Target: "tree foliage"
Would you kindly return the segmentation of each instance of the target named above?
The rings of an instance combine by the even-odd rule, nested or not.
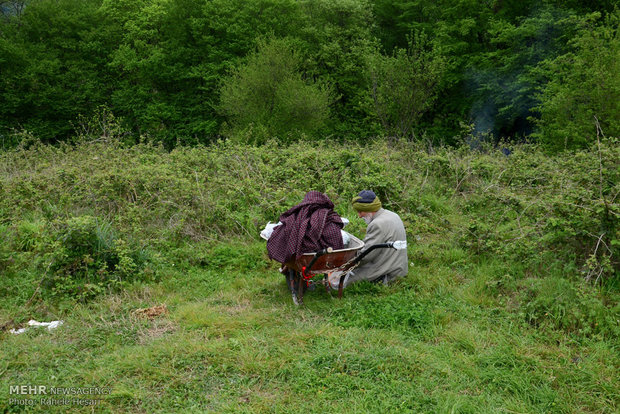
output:
[[[277,121],[300,131],[325,135],[360,140],[397,130],[384,114],[397,112],[397,101],[386,100],[388,91],[395,96],[401,87],[385,87],[383,98],[371,91],[379,91],[380,76],[387,80],[389,69],[405,83],[406,75],[424,66],[425,55],[407,57],[410,33],[424,33],[443,57],[442,69],[437,71],[424,102],[430,105],[410,115],[416,130],[443,142],[456,143],[463,123],[475,125],[476,130],[506,140],[540,139],[551,151],[581,146],[592,137],[593,115],[597,115],[604,132],[617,135],[617,39],[618,12],[612,1],[591,1],[527,0],[522,2],[457,0],[156,0],[0,0],[0,138],[3,143],[15,141],[12,130],[25,130],[48,142],[64,141],[74,134],[76,119],[97,117],[98,108],[107,107],[135,139],[146,135],[171,147],[179,143],[208,143],[238,127],[231,113],[222,112],[221,85],[229,76],[248,64],[260,38],[287,39],[297,56],[297,69],[306,84],[330,85],[333,99],[328,116],[318,115],[317,128],[300,127],[294,110],[287,121]],[[260,121],[265,133],[283,129]],[[375,71],[365,70],[371,60]],[[400,135],[410,128],[403,124]],[[311,98],[300,94],[300,101]]]
[[[473,60],[468,72],[475,99],[471,107],[471,119],[478,133],[491,132],[498,137],[526,136],[532,133],[533,126],[528,119],[532,114],[533,108],[539,103],[536,91],[544,81],[538,70],[539,64],[547,59],[551,59],[564,51],[567,39],[576,20],[575,16],[564,10],[549,6],[544,6],[533,11],[531,15],[511,21],[495,18],[491,20],[488,30],[490,37],[490,49]]]
[[[539,127],[538,137],[549,149],[556,150],[579,147],[583,148],[591,144],[601,132],[614,136],[620,136],[620,33],[619,29],[620,15],[617,11],[603,22],[596,24],[596,15],[582,27],[579,34],[570,43],[573,50],[557,58],[546,62],[544,70],[549,79],[541,89],[539,110],[540,118],[536,120]]]
[[[413,129],[419,119],[433,104],[437,96],[437,85],[441,80],[445,66],[445,60],[438,50],[430,45],[425,34],[416,34],[410,41],[407,49],[396,48],[391,56],[376,55],[370,62],[371,93],[375,106],[375,111],[383,126],[385,133],[392,136],[405,137],[415,136]]]
[[[371,7],[368,0],[306,0],[300,3],[305,22],[299,35],[303,45],[304,65],[308,74],[330,84],[333,88],[336,100],[333,106],[333,118],[329,124],[331,133],[354,139],[362,139],[379,133],[375,119],[372,114],[372,105],[368,87],[369,79],[364,75],[368,56],[373,54],[379,42],[372,34],[375,22]]]
[[[253,135],[253,140],[263,140],[273,136],[283,138],[302,133],[312,134],[323,126],[329,114],[330,92],[329,87],[304,80],[300,69],[300,57],[288,40],[273,39],[269,41],[264,40],[259,43],[257,51],[249,56],[246,63],[236,68],[228,78],[223,81],[221,92],[221,109],[230,121],[231,134],[236,134],[249,128],[255,129],[261,133]]]
[[[0,29],[0,117],[0,125],[3,129],[24,127],[42,139],[51,140],[58,136],[66,135],[72,131],[71,123],[79,113],[87,112],[104,102],[109,92],[108,75],[104,70],[109,45],[102,42],[98,35],[100,24],[97,14],[98,0],[59,0],[55,2],[45,1],[33,1],[28,3],[22,13],[13,15]]]

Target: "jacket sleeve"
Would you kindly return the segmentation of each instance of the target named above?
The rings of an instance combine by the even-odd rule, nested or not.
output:
[[[380,243],[386,242],[384,233],[379,225],[375,225],[371,222],[367,229],[367,233],[364,239],[365,245],[363,251],[371,246]],[[361,264],[370,263],[375,262],[378,256],[380,256],[380,250],[377,249],[370,253],[362,260]]]
[[[379,266],[377,266],[375,262],[381,255],[381,249],[377,249],[367,255],[353,271],[354,275],[353,279],[350,282],[361,280],[371,280],[377,277],[381,276]],[[381,230],[380,226],[375,225],[371,222],[367,229],[367,233],[364,239],[365,249],[375,244],[381,243],[385,242],[383,233]]]

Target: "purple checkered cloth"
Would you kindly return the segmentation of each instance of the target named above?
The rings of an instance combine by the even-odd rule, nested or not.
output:
[[[304,253],[313,252],[329,247],[336,249],[343,249],[343,243],[341,231],[344,225],[339,215],[333,211],[334,205],[326,195],[317,191],[310,191],[305,196],[302,202],[282,214],[278,220],[284,224],[275,227],[273,232],[267,243],[267,249],[270,258],[281,263],[285,263],[299,257]]]

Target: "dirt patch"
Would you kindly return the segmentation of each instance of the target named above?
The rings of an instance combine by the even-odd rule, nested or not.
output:
[[[145,317],[143,318],[153,319],[157,317],[168,313],[167,306],[163,304],[147,308],[142,308],[134,310],[133,314],[139,317]]]

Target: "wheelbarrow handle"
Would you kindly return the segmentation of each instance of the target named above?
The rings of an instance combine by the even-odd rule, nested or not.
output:
[[[351,266],[356,264],[360,262],[365,256],[376,249],[383,248],[393,248],[399,250],[406,249],[407,244],[406,241],[402,241],[390,241],[389,242],[376,244],[369,247],[363,251],[350,262]]]

